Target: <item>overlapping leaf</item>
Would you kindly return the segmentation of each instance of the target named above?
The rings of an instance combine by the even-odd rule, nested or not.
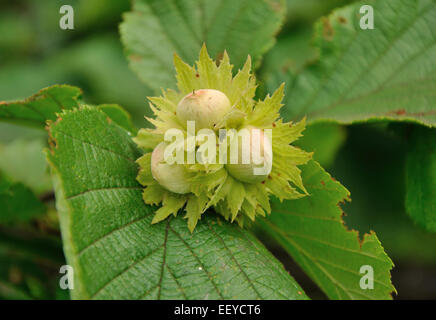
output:
[[[180,216],[155,225],[150,225],[156,208],[144,204],[141,194],[142,189],[136,180],[138,168],[135,162],[140,153],[126,131],[110,120],[99,110],[88,107],[66,112],[50,128],[53,148],[46,152],[53,171],[56,190],[57,206],[60,213],[61,227],[67,261],[74,267],[75,289],[71,292],[74,298],[108,299],[112,298],[133,299],[296,299],[307,298],[299,287],[278,262],[251,234],[235,225],[230,225],[209,214],[201,221],[192,235]]]
[[[202,44],[206,43],[211,55],[216,58],[227,50],[236,68],[241,68],[249,52],[257,63],[261,57],[274,44],[274,36],[281,24],[284,14],[284,2],[280,0],[187,0],[183,1],[165,0],[136,0],[133,7],[133,11],[125,15],[125,20],[120,29],[123,42],[132,68],[147,85],[155,89],[175,87],[172,64],[173,54],[177,53],[183,60],[191,64],[195,61]]]
[[[433,127],[436,123],[436,32],[436,2],[432,0],[405,0],[389,1],[377,0],[371,1],[359,2],[335,11],[329,16],[320,20],[315,27],[315,44],[320,50],[319,61],[308,67],[299,74],[289,73],[283,78],[287,83],[286,103],[287,108],[283,113],[284,118],[297,119],[307,115],[308,122],[325,119],[347,124],[375,119],[414,122]],[[360,9],[363,4],[372,5],[374,13],[374,29],[360,29]]]
[[[393,266],[392,262],[386,254],[377,237],[373,232],[365,234],[361,241],[357,232],[347,230],[342,219],[342,212],[337,204],[349,197],[349,192],[339,183],[334,180],[316,162],[312,161],[303,167],[303,181],[311,196],[296,200],[273,203],[271,215],[266,219],[259,219],[260,226],[284,247],[304,270],[331,299],[389,299],[394,289],[390,280],[390,270]],[[374,272],[374,289],[363,289],[360,285],[362,277],[367,273],[360,273],[362,266],[371,266]]]
[[[64,109],[70,109],[78,105],[78,101],[81,97],[81,91],[79,88],[66,85],[57,85],[43,89],[34,95],[24,100],[9,102],[0,101],[0,120],[40,127],[44,127],[46,123],[46,120],[52,120],[56,119],[56,114]]]

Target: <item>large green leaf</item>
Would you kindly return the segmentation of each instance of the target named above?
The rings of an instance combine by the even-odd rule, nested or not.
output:
[[[21,183],[16,183],[5,176],[0,171],[0,224],[18,221],[26,221],[44,213],[45,211],[45,206],[39,200],[31,190]]]
[[[78,100],[81,96],[81,92],[78,88],[66,85],[57,85],[43,89],[26,100],[7,102],[0,102],[0,120],[5,121],[26,124],[43,128],[46,124],[46,120],[52,120],[56,119],[56,114],[64,109],[70,109],[78,105]]]
[[[335,11],[329,16],[320,20],[315,27],[315,43],[320,52],[320,59],[299,74],[289,72],[283,78],[287,83],[285,118],[300,118],[307,115],[309,121],[325,119],[347,124],[374,119],[417,122],[429,126],[436,125],[436,32],[436,2],[432,0],[405,0],[387,1],[380,0],[360,2]],[[359,23],[361,16],[359,10],[363,4],[373,5],[375,29],[361,29]]]
[[[311,196],[281,203],[277,201],[272,204],[272,214],[266,219],[260,219],[258,225],[281,244],[304,270],[331,299],[388,299],[394,289],[390,280],[390,270],[393,265],[391,261],[384,251],[376,235],[372,232],[361,239],[356,231],[347,230],[342,219],[342,212],[338,203],[348,198],[349,192],[339,183],[335,181],[313,160],[303,167],[303,182]],[[364,274],[360,274],[360,268],[365,265],[370,265],[374,271],[374,288],[363,290],[360,286],[360,281]]]
[[[125,14],[123,23],[120,28],[122,39],[132,68],[146,84],[155,89],[175,87],[175,82],[173,66],[173,54],[177,53],[185,62],[193,64],[203,43],[206,43],[209,52],[213,57],[217,57],[227,50],[236,68],[241,68],[249,53],[257,63],[263,54],[274,45],[274,36],[282,22],[284,14],[284,2],[280,0],[182,0],[135,0],[132,12]]]
[[[135,161],[141,154],[125,130],[109,120],[99,109],[86,107],[78,110],[64,112],[59,120],[53,123],[50,128],[53,148],[46,153],[52,168],[65,252],[68,263],[74,267],[75,289],[71,291],[74,298],[108,299],[112,298],[133,299],[219,299],[223,298],[246,299],[296,299],[307,298],[300,288],[279,263],[249,232],[235,225],[220,221],[212,212],[200,221],[192,235],[188,230],[186,222],[180,216],[154,225],[150,225],[156,208],[145,205],[142,199],[142,189],[136,180],[137,168]]]
[[[416,127],[412,129],[409,139],[409,148],[407,156],[406,171],[407,186],[406,201],[406,208],[408,213],[416,223],[430,231],[436,232],[436,129],[432,129]]]

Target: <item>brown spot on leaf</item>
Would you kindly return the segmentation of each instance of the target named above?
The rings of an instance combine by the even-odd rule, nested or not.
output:
[[[347,23],[347,19],[345,17],[339,16],[338,18],[338,22],[342,24],[343,24]]]
[[[283,8],[282,3],[279,1],[269,1],[269,3],[273,11],[277,12],[281,12]]]
[[[273,121],[272,126],[272,127],[276,127],[276,125]]]
[[[197,73],[196,76],[198,78],[201,76]]]
[[[323,29],[323,36],[326,40],[331,41],[333,38],[334,34],[334,30],[331,24],[329,19],[327,17],[323,17],[322,19]]]
[[[324,186],[325,186],[325,182],[321,180],[321,184]]]
[[[396,110],[395,113],[397,115],[405,115],[406,113],[407,112],[403,109],[398,109],[400,110]]]
[[[129,59],[135,62],[138,62],[142,60],[142,57],[136,54],[131,54],[130,56],[129,54]]]

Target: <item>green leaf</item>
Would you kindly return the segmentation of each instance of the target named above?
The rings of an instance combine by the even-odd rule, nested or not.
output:
[[[133,11],[124,15],[124,20],[120,28],[122,41],[125,47],[132,68],[147,85],[154,89],[175,87],[173,67],[173,54],[177,53],[182,59],[190,64],[194,62],[203,43],[207,45],[209,52],[214,58],[220,56],[227,49],[236,68],[242,68],[248,54],[252,55],[255,62],[259,62],[262,55],[273,46],[275,34],[281,25],[284,15],[284,2],[280,0],[242,0],[238,1],[226,0],[187,0],[183,1],[165,0],[135,0],[133,7]]]
[[[46,124],[47,120],[56,120],[56,114],[64,109],[70,109],[78,105],[78,101],[81,97],[81,90],[75,87],[64,85],[56,85],[54,86],[43,89],[31,97],[21,101],[5,102],[0,102],[0,120],[3,121],[14,122],[43,128]]]
[[[344,128],[334,123],[316,123],[308,126],[305,130],[302,137],[294,143],[302,149],[309,152],[313,151],[314,153],[313,158],[324,167],[328,167],[332,165],[335,159],[337,152],[346,140],[346,132]]]
[[[165,223],[151,224],[156,207],[145,205],[142,199],[142,188],[136,180],[138,169],[135,160],[142,155],[125,130],[113,122],[107,121],[105,114],[94,108],[85,108],[64,112],[59,120],[51,124],[50,131],[55,146],[46,153],[52,168],[65,252],[68,263],[74,267],[75,287],[71,292],[73,298],[122,299],[217,299],[225,298],[244,299],[302,299],[307,298],[298,285],[287,273],[279,262],[247,231],[219,220],[216,216],[208,214],[200,221],[192,235],[181,217],[169,218]]]
[[[20,183],[15,183],[0,172],[0,224],[15,222],[20,222],[27,221],[35,217],[44,213],[46,208],[29,188]]]
[[[392,262],[386,254],[374,232],[365,235],[361,241],[357,232],[348,230],[344,225],[342,218],[342,212],[338,204],[349,196],[349,192],[339,183],[335,181],[316,162],[312,161],[303,167],[303,182],[311,196],[281,203],[275,201],[272,205],[272,214],[266,219],[258,219],[262,229],[278,241],[304,270],[327,295],[330,299],[391,299],[390,293],[395,290],[390,281],[390,270],[393,266]],[[374,271],[374,288],[365,290],[360,288],[360,281],[364,274],[360,274],[360,268],[365,265],[370,265]]]
[[[47,119],[53,121],[58,117],[55,115],[65,109],[71,109],[78,106],[81,98],[82,92],[79,88],[67,85],[56,85],[40,90],[39,92],[24,100],[11,102],[0,102],[0,120],[11,122],[16,122],[22,124],[26,124],[43,128],[46,124]],[[129,113],[117,104],[102,104],[97,106],[101,110],[108,115],[110,119],[116,122],[132,134],[136,134],[137,130],[133,124]]]
[[[409,138],[409,149],[407,154],[406,171],[407,190],[406,197],[406,210],[413,220],[419,225],[432,232],[436,232],[436,140],[436,133],[435,129],[430,129],[419,127],[414,127]]]
[[[120,106],[115,104],[100,104],[102,105],[98,105],[98,108],[108,115],[110,119],[114,121],[123,128],[134,135],[136,135],[137,130],[132,121],[130,114]]]
[[[299,119],[306,115],[309,121],[328,120],[346,124],[371,120],[411,121],[430,126],[436,125],[436,44],[436,4],[434,0],[404,0],[392,2],[379,0],[360,2],[335,11],[329,16],[320,20],[315,27],[315,44],[320,51],[319,60],[298,74],[289,72],[285,79],[287,83],[286,101],[287,109],[282,113],[285,118]],[[364,4],[372,5],[374,9],[374,29],[361,29],[359,23],[361,16],[359,9]]]
[[[290,71],[296,72],[301,69],[310,61],[312,61],[317,58],[317,52],[313,47],[311,41],[312,31],[312,27],[305,27],[303,28],[293,29],[292,32],[282,32],[278,37],[276,43],[272,49],[266,53],[262,60],[261,75],[261,79],[265,81],[269,92],[280,86],[284,80],[284,74]]]

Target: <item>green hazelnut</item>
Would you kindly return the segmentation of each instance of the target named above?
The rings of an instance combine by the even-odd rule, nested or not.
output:
[[[228,162],[226,168],[230,175],[242,182],[249,183],[255,183],[263,181],[266,179],[270,172],[272,167],[272,143],[269,137],[264,134],[264,131],[253,127],[249,127],[241,130],[239,133],[244,129],[248,135],[247,139],[244,139],[239,136],[237,138],[238,144],[237,163],[232,163],[229,154]],[[246,156],[244,161],[244,154]],[[256,157],[260,157],[257,160]]]
[[[213,129],[215,124],[225,116],[231,109],[231,104],[227,96],[221,91],[213,89],[198,89],[200,90],[195,90],[184,97],[178,104],[176,113],[180,121],[184,123],[188,121],[195,121],[196,129],[208,128]]]
[[[174,193],[181,194],[185,194],[190,192],[191,184],[189,180],[193,175],[181,164],[168,164],[165,160],[164,155],[165,149],[168,145],[164,142],[162,142],[153,150],[151,158],[151,170],[153,178],[163,187],[170,191]]]

